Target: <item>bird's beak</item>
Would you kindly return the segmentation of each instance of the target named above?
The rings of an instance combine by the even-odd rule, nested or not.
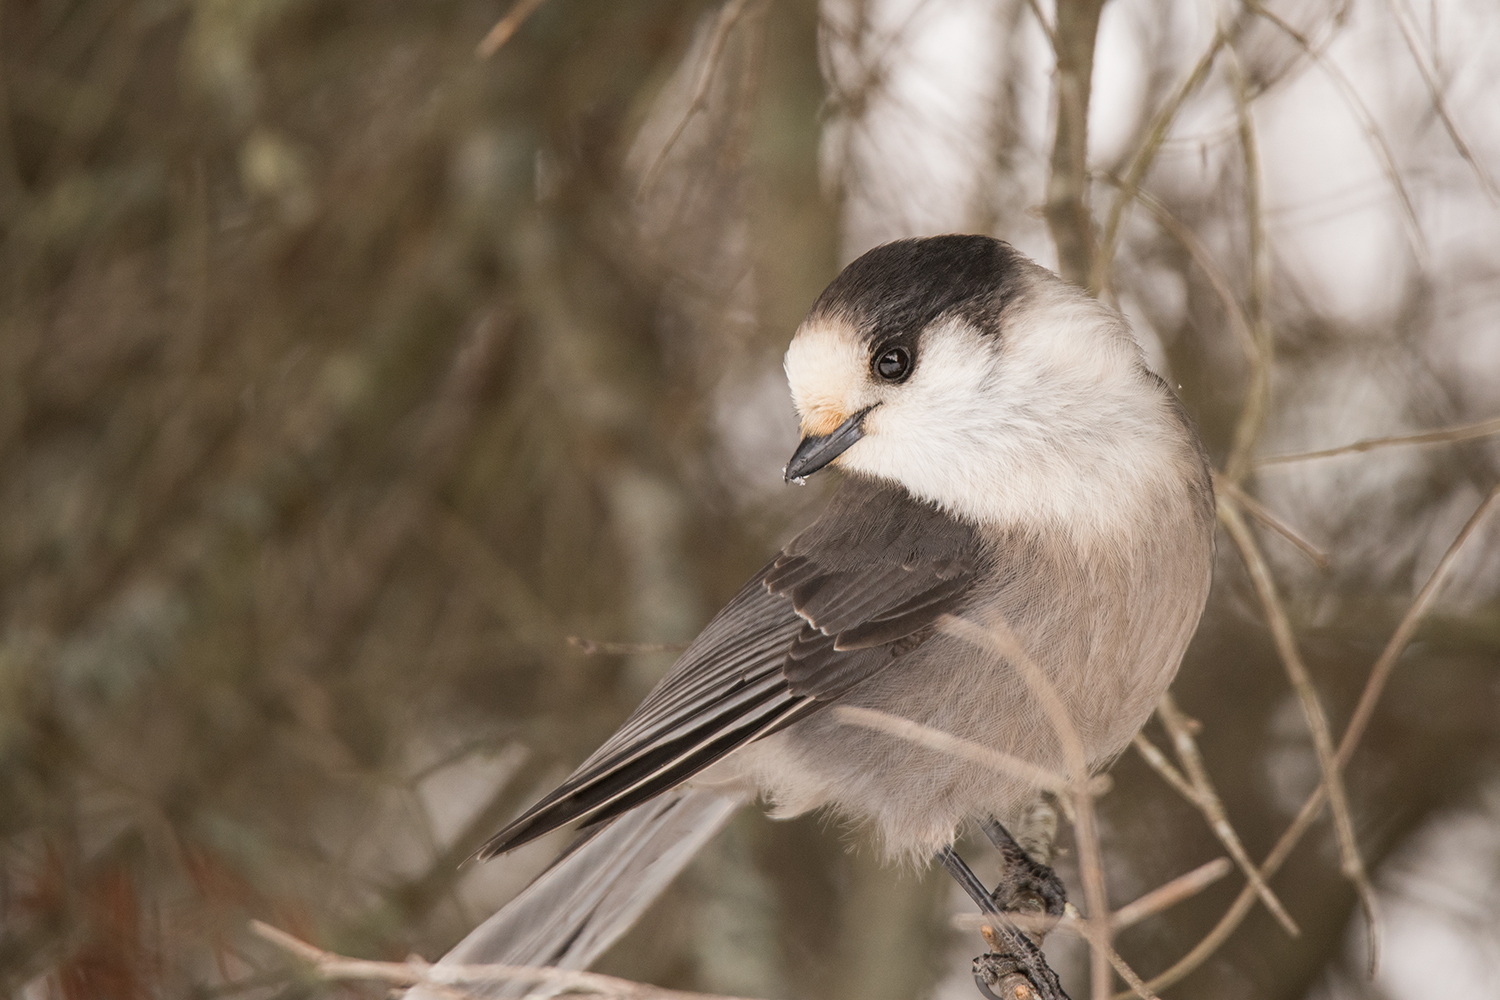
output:
[[[830,434],[804,437],[795,451],[784,471],[784,480],[788,483],[801,483],[806,477],[826,466],[864,436],[863,421],[873,407],[867,407],[848,418]]]

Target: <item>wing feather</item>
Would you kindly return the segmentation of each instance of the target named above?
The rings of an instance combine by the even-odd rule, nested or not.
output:
[[[924,641],[938,616],[961,606],[983,561],[983,549],[974,529],[909,496],[900,488],[850,476],[819,519],[749,582],[704,629],[664,678],[614,734],[559,787],[502,830],[479,853],[488,858],[576,820],[599,823],[677,785],[745,743],[778,730],[817,709]]]

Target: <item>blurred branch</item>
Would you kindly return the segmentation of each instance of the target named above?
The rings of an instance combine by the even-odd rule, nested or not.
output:
[[[653,189],[666,159],[678,142],[693,118],[707,108],[710,88],[718,71],[730,33],[752,0],[730,0],[720,10],[691,100],[666,142],[658,152],[650,167],[643,177],[636,197],[643,197]]]
[[[1136,189],[1133,198],[1146,208],[1163,228],[1186,249],[1194,262],[1203,271],[1223,306],[1231,328],[1250,365],[1257,364],[1258,356],[1255,340],[1244,310],[1230,286],[1228,277],[1196,234],[1171,212],[1166,205],[1144,190]],[[1118,188],[1125,183],[1112,175],[1104,174],[1100,177]]]
[[[1444,554],[1374,665],[1354,711],[1339,750],[1340,767],[1345,764],[1369,723],[1376,704],[1397,661],[1427,615],[1441,588],[1448,580],[1464,545],[1500,500],[1500,485],[1496,485],[1480,504]]]
[[[1095,42],[1100,14],[1105,0],[1059,0],[1053,48],[1056,54],[1057,117],[1054,144],[1051,156],[1044,214],[1057,251],[1060,275],[1081,287],[1090,287],[1094,260],[1094,227],[1089,205],[1088,116]]]
[[[1243,404],[1234,429],[1231,449],[1224,465],[1224,480],[1237,484],[1245,476],[1265,419],[1270,400],[1270,381],[1275,345],[1266,317],[1270,280],[1270,269],[1261,191],[1261,169],[1255,128],[1249,105],[1248,89],[1232,48],[1228,62],[1230,80],[1234,98],[1244,170],[1243,191],[1249,272],[1246,317],[1255,353]]]
[[[519,29],[544,0],[517,0],[511,8],[491,29],[476,47],[476,56],[482,60],[494,55]]]
[[[1500,484],[1480,504],[1437,565],[1373,667],[1353,716],[1339,744],[1334,764],[1339,771],[1346,767],[1365,732],[1385,683],[1451,572],[1463,547],[1500,500]],[[1154,989],[1164,989],[1180,981],[1200,966],[1225,943],[1250,910],[1256,898],[1254,888],[1247,885],[1212,930],[1183,957],[1147,983]],[[1314,790],[1260,867],[1262,877],[1268,879],[1275,874],[1317,818],[1328,797],[1328,784],[1324,781]]]
[[[1219,516],[1240,551],[1259,597],[1279,654],[1293,688],[1297,694],[1310,730],[1324,784],[1328,789],[1341,856],[1341,870],[1355,887],[1367,917],[1372,969],[1378,959],[1378,911],[1373,890],[1360,855],[1349,805],[1336,758],[1326,713],[1301,656],[1284,607],[1263,554],[1233,501],[1221,496],[1219,500]]]
[[[423,919],[432,908],[449,893],[467,873],[466,864],[499,826],[515,815],[521,797],[531,791],[533,780],[548,766],[549,760],[525,747],[512,744],[492,766],[502,775],[493,793],[444,849],[437,853],[421,876],[397,885],[386,891],[385,897],[400,907],[403,923],[415,923]]]
[[[1143,1000],[1160,1000],[1156,995],[1134,970],[1125,961],[1115,948],[1111,945],[1106,945],[1108,962],[1126,983],[1133,994]],[[1065,905],[1065,911],[1071,911],[1076,914],[1076,908],[1070,903]],[[1108,997],[1107,986],[1105,996]]]
[[[1039,27],[1045,35],[1052,50],[1056,55],[1058,43],[1056,30],[1049,21],[1038,0],[1026,0],[1026,4],[1031,11]]]
[[[1229,820],[1221,799],[1212,783],[1186,719],[1169,692],[1158,702],[1157,713],[1172,739],[1174,748],[1186,774],[1191,792],[1188,798],[1203,814],[1213,832],[1245,875],[1265,905],[1289,936],[1300,937],[1301,930],[1258,871]],[[1137,749],[1146,741],[1142,736]],[[1183,788],[1170,781],[1180,792]],[[1143,754],[1151,764],[1152,758]]]
[[[1154,116],[1123,178],[1115,182],[1119,191],[1111,205],[1100,241],[1097,264],[1091,288],[1095,295],[1112,293],[1113,284],[1113,262],[1120,231],[1130,204],[1140,195],[1140,186],[1151,167],[1181,107],[1203,84],[1219,52],[1231,38],[1224,30],[1219,30],[1188,76]],[[1238,18],[1230,31],[1237,33],[1241,22]]]
[[[437,988],[446,994],[464,997],[478,996],[461,988],[466,984],[476,985],[515,982],[546,984],[559,990],[622,1000],[737,1000],[730,997],[666,989],[596,973],[565,970],[555,968],[497,965],[432,965],[415,958],[402,962],[388,962],[354,959],[320,949],[292,935],[257,920],[251,920],[250,927],[255,934],[310,965],[314,974],[327,981],[375,981],[406,988],[422,985]]]
[[[434,520],[434,497],[443,480],[452,473],[468,440],[483,389],[511,331],[510,317],[491,310],[478,318],[456,351],[409,450],[407,472],[392,485],[376,512],[364,522],[364,529],[350,546],[349,565],[330,589],[330,606],[319,615],[319,627],[303,657],[306,665],[317,666],[338,660],[357,635],[391,573],[398,555],[416,532]]]
[[[1385,136],[1349,79],[1327,56],[1324,51],[1314,46],[1307,36],[1257,0],[1245,0],[1247,9],[1274,25],[1295,41],[1335,84],[1338,91],[1366,137],[1397,197],[1409,239],[1419,263],[1425,271],[1429,260],[1429,251],[1417,217],[1415,207]]]
[[[1170,908],[1197,894],[1232,872],[1235,866],[1231,860],[1221,856],[1167,882],[1119,908],[1111,915],[1111,928],[1117,932]],[[1044,933],[1057,930],[1083,937],[1078,921],[1068,913],[1058,920],[1039,914],[1017,912],[1009,914],[1016,926],[1029,933]],[[950,920],[957,929],[976,930],[992,919],[982,914],[955,914]]]
[[[1215,488],[1226,492],[1255,519],[1278,533],[1311,560],[1319,569],[1326,570],[1331,566],[1330,556],[1312,544],[1238,485],[1216,473],[1214,480]]]
[[[1269,456],[1257,459],[1254,464],[1258,467],[1292,463],[1363,452],[1395,446],[1458,442],[1491,436],[1500,435],[1500,416],[1476,423],[1407,435],[1402,435],[1360,440],[1351,444],[1322,450]]]
[[[1150,916],[1163,911],[1197,894],[1224,877],[1234,869],[1231,859],[1219,857],[1167,882],[1119,908],[1112,916],[1112,926],[1117,930],[1131,926]]]
[[[1478,160],[1461,134],[1448,109],[1441,86],[1437,78],[1435,57],[1429,64],[1428,55],[1419,42],[1415,28],[1411,22],[1412,13],[1406,0],[1387,0],[1393,16],[1428,91],[1434,111],[1442,123],[1455,149],[1474,174],[1481,188],[1493,204],[1498,200],[1495,183],[1488,172]]]

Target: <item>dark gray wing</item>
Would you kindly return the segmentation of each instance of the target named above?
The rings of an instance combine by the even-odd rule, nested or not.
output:
[[[819,519],[758,574],[714,618],[620,729],[560,786],[499,833],[479,852],[483,858],[499,854],[574,820],[600,823],[686,780],[736,748],[798,720],[924,641],[939,615],[959,608],[984,558],[978,536],[970,527],[913,498],[899,487],[850,476]]]

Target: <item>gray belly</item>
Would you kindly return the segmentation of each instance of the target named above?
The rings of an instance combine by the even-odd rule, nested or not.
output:
[[[1070,734],[1093,770],[1105,765],[1127,745],[1169,685],[1198,621],[1207,594],[1211,541],[1205,538],[1180,546],[1152,545],[1136,559],[1092,567],[1069,551],[1026,552],[1028,573],[1007,578],[973,599],[962,614],[964,623],[983,627],[1001,620],[1066,705]],[[949,842],[967,817],[994,815],[1007,822],[1037,794],[1035,783],[905,739],[846,722],[837,711],[820,711],[777,734],[739,749],[704,777],[755,785],[773,805],[775,815],[793,815],[826,806],[873,827],[888,857],[919,860]],[[999,653],[994,643],[944,631],[839,697],[835,703],[879,710],[1003,752],[1060,775],[1068,770],[1065,746],[1022,669]]]

